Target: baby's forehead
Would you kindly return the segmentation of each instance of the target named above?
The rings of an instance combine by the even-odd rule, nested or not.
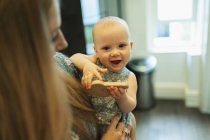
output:
[[[107,30],[112,31],[114,29],[118,29],[126,31],[126,32],[128,35],[129,36],[130,36],[129,29],[127,24],[123,19],[116,17],[106,17],[102,19],[97,22],[94,26],[92,31],[93,37],[93,41],[95,37],[98,33],[105,32],[109,31]]]
[[[95,27],[100,26],[109,26],[118,25],[121,26],[119,25],[126,26],[128,25],[125,23],[126,22],[119,18],[109,18],[111,17],[102,19],[95,24]]]

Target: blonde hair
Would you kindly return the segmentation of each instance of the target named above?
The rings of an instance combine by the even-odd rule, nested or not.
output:
[[[71,76],[65,72],[63,72],[63,78],[67,86],[68,92],[68,100],[72,110],[72,118],[73,116],[72,127],[73,131],[74,131],[82,138],[90,140],[95,139],[97,139],[97,134],[98,128],[95,115],[95,112],[92,107],[89,101],[87,94],[83,88],[80,83],[75,77]]]
[[[54,1],[52,0],[34,0],[30,1],[26,0],[18,0],[18,2],[14,0],[0,0],[0,44],[1,48],[0,55],[0,113],[0,139],[3,140],[62,140],[67,139],[67,131],[70,127],[69,123],[71,119],[69,113],[69,108],[67,107],[66,90],[60,76],[59,76],[52,58],[52,49],[49,44],[48,30],[47,25],[48,12]]]
[[[107,28],[115,26],[121,26],[127,31],[128,35],[129,39],[130,38],[130,34],[128,26],[126,22],[124,22],[126,21],[118,17],[112,16],[107,16],[109,17],[105,17],[99,20],[94,26],[92,31],[93,41],[94,42],[95,42],[95,38],[97,35],[97,31],[100,27],[100,29],[104,29],[106,31]]]

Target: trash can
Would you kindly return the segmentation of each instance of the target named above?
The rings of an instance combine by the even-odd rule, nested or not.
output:
[[[153,56],[146,56],[148,57],[138,58],[133,59],[128,63],[127,67],[132,71],[133,71],[136,76],[137,80],[138,87],[137,92],[137,104],[136,109],[139,110],[146,110],[150,109],[155,106],[154,90],[153,81],[153,74],[157,64],[157,59]]]

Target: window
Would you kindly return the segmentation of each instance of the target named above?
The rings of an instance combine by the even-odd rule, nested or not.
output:
[[[152,25],[153,26],[152,30],[148,30],[152,32],[153,33],[149,33],[149,41],[151,41],[150,45],[150,49],[157,51],[188,51],[199,47],[195,45],[197,40],[196,38],[197,26],[196,27],[197,19],[197,5],[196,0],[159,0],[153,1],[155,0],[150,0],[150,3],[152,6],[148,8],[151,9],[151,17],[149,17],[149,21],[154,23],[149,25],[149,29]]]
[[[101,18],[107,16],[119,16],[120,14],[120,7],[119,9],[120,1],[118,0],[81,0],[81,4],[83,19],[84,27],[85,31],[86,45],[87,54],[93,54],[94,52],[92,38],[92,29],[94,24]]]
[[[99,1],[97,0],[81,0],[81,5],[83,18],[83,22],[85,31],[83,32],[85,32],[86,46],[87,54],[92,54],[94,53],[92,41],[92,28],[93,26],[100,18]]]

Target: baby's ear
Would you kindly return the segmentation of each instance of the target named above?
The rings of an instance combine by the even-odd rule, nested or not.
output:
[[[96,57],[98,57],[98,52],[96,46],[93,46],[95,53]]]
[[[133,42],[131,40],[130,43],[131,49],[133,46]]]
[[[97,47],[93,46],[93,47],[96,54],[96,48]]]

